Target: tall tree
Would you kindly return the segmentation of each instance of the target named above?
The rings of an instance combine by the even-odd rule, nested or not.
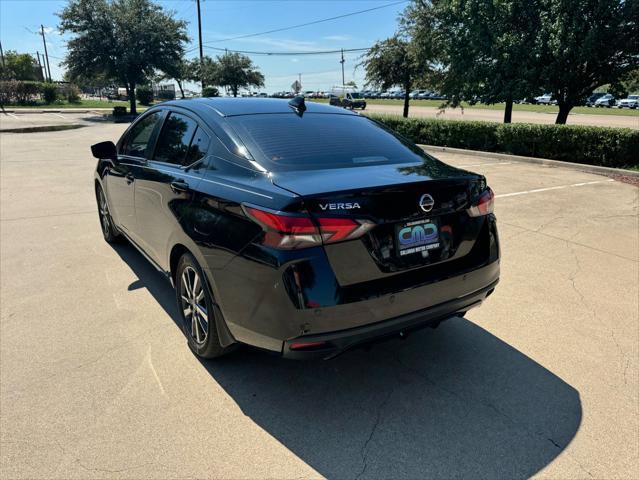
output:
[[[172,12],[167,12],[160,6],[148,0],[71,0],[59,15],[61,31],[73,34],[73,38],[68,43],[68,52],[65,63],[71,75],[103,75],[110,78],[114,78],[125,85],[130,103],[131,113],[136,114],[135,88],[153,75],[156,70],[165,71],[169,70],[175,65],[175,58],[182,58],[184,51],[184,44],[189,40],[186,31],[186,22],[174,19]]]
[[[410,91],[415,82],[423,73],[423,63],[418,61],[412,45],[398,34],[385,40],[376,42],[364,56],[361,63],[365,69],[367,84],[383,89],[388,89],[397,85],[401,86],[404,90],[404,101],[403,116],[408,118],[409,106],[409,97]]]
[[[599,86],[605,84],[615,84],[627,73],[639,67],[639,2],[635,0],[542,0],[544,6],[540,34],[544,43],[543,66],[540,73],[545,87],[558,102],[559,110],[556,120],[556,124],[565,124],[571,109],[582,102]]]
[[[204,74],[202,78],[205,84],[221,86],[230,89],[234,97],[237,97],[239,89],[253,87],[264,87],[264,75],[253,64],[250,58],[244,55],[235,52],[231,52],[216,57],[216,61],[204,56],[203,67]]]
[[[539,91],[539,75],[537,65],[539,61],[538,30],[540,26],[540,0],[482,0],[450,1],[428,1],[424,0],[410,5],[405,12],[402,21],[403,28],[412,38],[418,52],[426,51],[429,56],[437,52],[439,71],[437,86],[448,99],[448,105],[457,106],[463,99],[472,103],[479,101],[490,104],[505,102],[504,123],[511,123],[513,101],[531,96]]]
[[[197,60],[190,60],[183,58],[175,58],[173,64],[167,66],[162,74],[158,76],[160,80],[167,79],[173,79],[177,82],[179,90],[180,90],[181,98],[185,98],[183,86],[184,82],[189,81],[196,81],[202,78],[198,75],[200,63],[199,59]]]
[[[34,81],[44,79],[37,62],[35,58],[31,55],[26,53],[20,53],[10,50],[4,53],[4,64],[0,64],[0,78],[4,79],[23,80],[29,80]]]

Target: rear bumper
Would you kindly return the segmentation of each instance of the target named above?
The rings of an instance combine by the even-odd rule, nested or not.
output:
[[[412,269],[402,273],[363,283],[344,285],[335,274],[324,247],[287,251],[270,251],[254,245],[248,247],[221,270],[209,272],[215,295],[231,335],[237,341],[289,356],[297,356],[289,351],[292,340],[322,338],[331,338],[334,348],[323,357],[329,356],[362,341],[439,320],[469,309],[482,301],[498,281],[500,273],[498,237],[494,219],[490,217],[480,241],[461,259],[422,269]],[[354,331],[356,339],[350,338]]]
[[[367,343],[437,324],[457,314],[465,312],[480,305],[493,291],[499,280],[497,280],[489,285],[473,293],[415,312],[380,322],[356,328],[323,334],[301,336],[284,342],[282,352],[283,357],[293,359],[328,359],[334,357],[347,350]],[[307,349],[292,350],[291,347],[301,343],[321,344]]]

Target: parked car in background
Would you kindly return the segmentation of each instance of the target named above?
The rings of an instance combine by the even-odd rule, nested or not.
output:
[[[433,100],[446,100],[446,96],[439,94],[441,93],[435,92],[431,92],[428,96],[427,98]]]
[[[545,94],[534,98],[537,104],[544,105],[551,105],[556,103],[557,102],[552,99],[552,94]]]
[[[620,100],[617,103],[617,107],[621,109],[624,108],[635,109],[639,107],[639,95],[635,94],[631,95],[628,95],[628,97]]]
[[[615,97],[611,94],[605,94],[599,98],[594,102],[594,106],[598,108],[604,108],[602,107],[610,108],[615,105]]]
[[[392,91],[388,90],[381,92],[379,98],[383,99],[387,99],[391,97],[392,93]]]
[[[587,99],[585,105],[590,107],[594,107],[595,102],[600,98],[606,94],[605,92],[595,92]]]
[[[461,316],[491,296],[500,278],[500,252],[493,193],[484,176],[444,164],[412,143],[362,115],[299,98],[290,102],[265,99],[206,98],[166,102],[150,108],[136,119],[116,144],[108,140],[90,147],[98,161],[93,182],[104,239],[109,243],[127,239],[175,286],[175,313],[193,353],[202,358],[219,357],[238,344],[249,344],[288,358],[331,358],[349,348],[390,337],[405,337],[408,332]]]
[[[428,92],[427,90],[414,90],[410,92],[409,97],[411,99],[419,99],[420,97],[420,95],[422,95]]]
[[[433,92],[432,92],[428,90],[421,90],[417,97],[420,100],[424,100],[429,99]]]
[[[397,90],[395,91],[394,91],[391,97],[391,98],[396,99],[404,99],[405,93],[405,91],[403,90]]]

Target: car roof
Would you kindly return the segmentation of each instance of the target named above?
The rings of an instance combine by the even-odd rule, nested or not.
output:
[[[227,117],[241,115],[286,113],[295,113],[289,104],[289,99],[255,98],[243,98],[215,97],[213,98],[197,98],[173,100],[159,104],[162,106],[173,106],[185,108],[206,117],[212,114],[216,114],[222,117]],[[318,113],[352,115],[359,115],[356,113],[339,107],[335,107],[316,102],[305,102],[306,108],[306,113]]]

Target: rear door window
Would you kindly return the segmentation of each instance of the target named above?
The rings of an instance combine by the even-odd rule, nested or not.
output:
[[[148,158],[151,154],[150,149],[150,141],[155,128],[162,115],[162,112],[156,112],[141,119],[138,123],[133,126],[122,143],[120,154],[140,158]]]
[[[159,135],[155,151],[154,160],[179,165],[191,164],[193,162],[187,162],[187,155],[191,141],[197,128],[197,123],[192,119],[181,114],[172,112],[165,122]]]

